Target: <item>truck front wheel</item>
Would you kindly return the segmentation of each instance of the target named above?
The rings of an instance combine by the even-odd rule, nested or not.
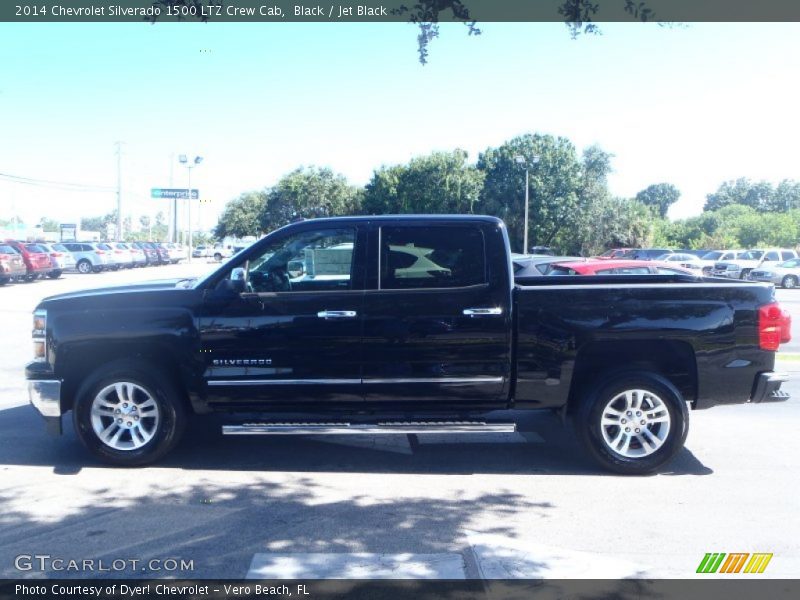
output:
[[[652,473],[672,459],[682,449],[688,430],[688,411],[681,395],[671,383],[656,373],[648,372],[623,373],[605,381],[584,398],[575,416],[578,437],[593,459],[606,469],[622,474],[637,475]]]
[[[73,410],[73,418],[75,429],[81,441],[94,456],[110,464],[129,467],[145,465],[156,461],[172,449],[178,442],[186,424],[186,411],[177,388],[166,375],[161,373],[151,365],[137,361],[117,361],[100,368],[89,377],[78,392]]]

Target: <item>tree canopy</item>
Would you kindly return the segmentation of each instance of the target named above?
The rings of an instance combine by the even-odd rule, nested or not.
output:
[[[575,223],[581,209],[579,190],[581,183],[581,167],[574,145],[567,138],[536,134],[527,134],[513,139],[496,148],[489,148],[478,157],[478,168],[485,172],[485,181],[481,197],[481,207],[484,212],[502,217],[507,224],[513,248],[521,252],[524,227],[526,165],[529,176],[529,245],[551,245],[559,233]]]
[[[635,199],[645,205],[652,207],[662,218],[667,216],[668,208],[680,198],[680,192],[674,185],[667,183],[652,184],[637,194]]]
[[[365,188],[362,210],[365,214],[378,214],[441,213],[468,214],[474,213],[479,200],[484,181],[484,173],[475,166],[468,163],[468,154],[458,149],[451,152],[437,152],[428,156],[414,158],[408,164],[381,168],[375,171],[371,180]]]

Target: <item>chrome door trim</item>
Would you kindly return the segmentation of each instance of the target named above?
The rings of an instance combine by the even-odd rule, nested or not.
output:
[[[428,378],[377,378],[355,379],[276,379],[254,380],[208,380],[207,385],[215,387],[234,386],[283,385],[331,385],[380,384],[409,384],[413,383],[436,384],[464,384],[487,383],[502,383],[505,379],[501,376],[496,377],[450,377]]]
[[[362,379],[265,379],[263,380],[210,380],[207,382],[208,386],[218,387],[227,386],[250,386],[273,385],[350,385],[361,384]]]
[[[355,318],[358,312],[350,310],[322,310],[317,313],[317,317],[327,319],[332,319]]]
[[[464,315],[469,316],[493,316],[502,315],[503,311],[502,307],[488,307],[486,308],[467,308],[462,311]]]
[[[444,383],[445,384],[462,384],[485,383],[502,383],[504,378],[501,376],[497,377],[450,377],[428,378],[366,378],[362,379],[362,383],[367,384],[375,383],[380,384],[408,384],[413,383],[436,384]]]

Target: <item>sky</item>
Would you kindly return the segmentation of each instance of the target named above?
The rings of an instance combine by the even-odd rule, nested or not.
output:
[[[706,196],[726,180],[741,177],[761,180],[799,179],[800,24],[694,24],[666,29],[655,24],[605,24],[600,35],[571,38],[564,24],[481,24],[482,36],[468,36],[464,26],[443,24],[440,38],[432,41],[428,65],[418,63],[415,27],[409,24],[341,23],[1,24],[0,29],[0,174],[102,187],[102,191],[74,191],[16,183],[0,176],[0,218],[15,213],[31,224],[45,217],[67,222],[108,213],[116,207],[117,164],[114,143],[122,141],[121,174],[123,213],[135,217],[167,209],[167,201],[149,198],[152,187],[187,187],[187,171],[176,162],[179,154],[204,157],[191,175],[205,202],[193,214],[195,226],[210,228],[227,201],[246,191],[265,188],[299,165],[327,166],[360,186],[368,182],[374,169],[438,150],[466,149],[474,162],[481,151],[521,134],[536,132],[568,137],[580,151],[595,143],[614,155],[610,187],[613,194],[629,198],[652,183],[671,182],[683,193],[669,215],[678,219],[700,213]]]

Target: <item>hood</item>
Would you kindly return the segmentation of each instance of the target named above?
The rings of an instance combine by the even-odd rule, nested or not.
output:
[[[141,293],[187,289],[178,286],[178,282],[187,281],[186,277],[178,279],[172,279],[158,280],[117,286],[88,289],[70,292],[47,297],[41,301],[44,303],[55,301],[82,298],[89,298],[119,294]]]

